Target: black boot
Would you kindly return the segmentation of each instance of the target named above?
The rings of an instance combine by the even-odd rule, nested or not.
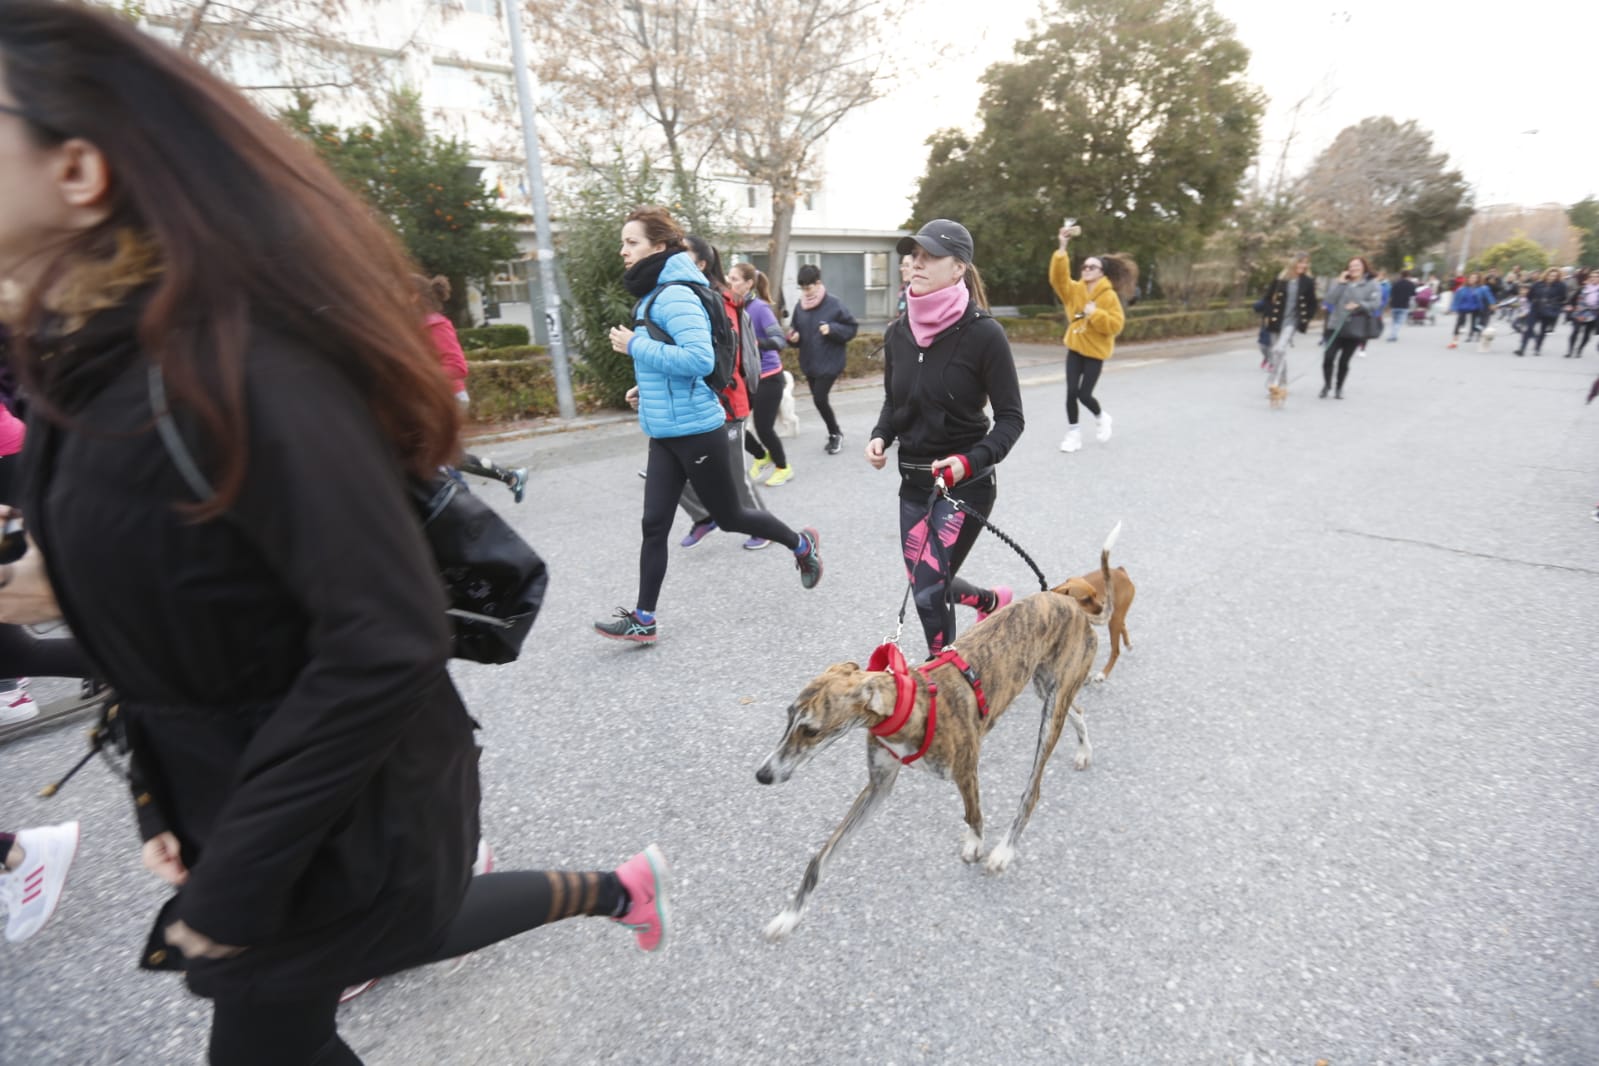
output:
[[[1319,398],[1327,398],[1331,389],[1330,385],[1325,384],[1319,394]]]
[[[1338,399],[1343,399],[1342,386],[1341,385],[1336,388],[1334,395]]]

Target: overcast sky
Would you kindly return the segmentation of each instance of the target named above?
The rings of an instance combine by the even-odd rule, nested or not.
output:
[[[1297,174],[1345,127],[1375,114],[1417,120],[1477,190],[1477,204],[1573,202],[1599,190],[1599,144],[1588,82],[1599,32],[1599,6],[1585,0],[1552,0],[1519,6],[1469,0],[1459,3],[1373,0],[1213,0],[1251,54],[1249,78],[1271,98],[1262,129],[1262,154],[1274,161],[1290,128],[1289,107],[1308,94],[1315,102],[1301,117],[1288,169]],[[946,125],[975,129],[980,75],[991,63],[1010,58],[1013,44],[1047,5],[1041,0],[917,0],[913,31],[925,39],[950,38],[950,57],[935,68],[914,61],[917,50],[909,40],[902,88],[841,124],[831,142],[826,163],[830,224],[849,228],[890,229],[904,221],[926,160],[925,139]]]

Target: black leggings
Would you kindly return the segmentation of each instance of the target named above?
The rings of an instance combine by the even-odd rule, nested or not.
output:
[[[1092,394],[1104,365],[1104,360],[1087,357],[1074,350],[1068,350],[1066,365],[1066,410],[1069,426],[1077,426],[1079,419],[1079,403],[1097,417],[1101,415],[1101,407]]]
[[[1574,353],[1580,357],[1588,342],[1589,337],[1594,331],[1599,322],[1581,322],[1573,321],[1572,330],[1568,344],[1568,355]]]
[[[32,676],[87,678],[93,676],[94,670],[75,639],[67,638],[36,639],[19,626],[0,624],[0,677],[9,678]]]
[[[778,467],[787,467],[786,453],[775,427],[777,417],[785,389],[784,377],[779,373],[762,378],[757,390],[752,409],[751,418],[753,433],[745,436],[745,449],[756,459],[769,456]]]
[[[1475,337],[1479,331],[1481,325],[1480,312],[1464,310],[1457,312],[1457,321],[1451,337],[1458,337],[1463,325],[1470,324],[1467,333],[1467,341]]]
[[[769,512],[741,508],[723,428],[689,436],[651,439],[646,474],[637,608],[653,614],[668,565],[668,540],[674,516],[685,485],[692,484],[699,499],[721,530],[743,533],[783,544],[792,550],[800,545],[798,534]]]
[[[990,598],[986,591],[956,577],[982,528],[981,523],[954,509],[950,502],[940,495],[931,514],[932,536],[928,528],[930,490],[902,477],[899,500],[902,553],[918,615],[922,624],[930,655],[937,654],[956,637],[954,603],[977,607]],[[968,508],[986,517],[991,513],[998,493],[995,475],[991,470],[987,475],[959,483],[952,493]]]
[[[742,462],[747,440],[743,419],[733,419],[724,424],[723,431],[728,451],[729,464],[737,494],[737,505],[747,510],[767,510]],[[692,484],[684,488],[680,503],[694,524],[698,525],[709,518],[709,512],[700,500]]]
[[[840,435],[841,431],[829,401],[829,393],[838,377],[837,373],[828,375],[811,376],[807,379],[815,407],[823,420],[829,435]]]
[[[1541,354],[1541,348],[1544,338],[1557,326],[1557,320],[1549,319],[1541,319],[1535,314],[1529,314],[1526,318],[1523,331],[1523,338],[1517,352],[1524,352],[1528,343],[1532,343],[1536,352]]]
[[[1334,382],[1333,374],[1335,359],[1337,368],[1336,387],[1341,390],[1346,380],[1351,359],[1356,350],[1364,343],[1364,339],[1339,336],[1325,347],[1323,362],[1324,386],[1333,388]]]
[[[557,920],[580,915],[613,915],[626,897],[615,873],[565,873],[553,871],[513,871],[475,876],[439,950],[423,962],[437,962],[463,955]],[[280,1066],[291,1063],[309,1066],[360,1066],[361,1060],[336,1032],[336,1014],[341,992],[337,990],[284,1003],[220,997],[215,1001],[208,1059],[215,1066]]]

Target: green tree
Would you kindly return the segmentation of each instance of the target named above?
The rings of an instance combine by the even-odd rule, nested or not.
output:
[[[486,189],[466,143],[427,134],[418,98],[410,92],[393,94],[379,125],[343,130],[315,120],[308,97],[302,96],[281,118],[307,139],[342,179],[388,221],[424,274],[442,274],[452,280],[453,296],[446,314],[461,323],[465,301],[465,282],[489,279],[496,265],[520,254],[512,223],[519,217],[500,208],[496,194]]]
[[[929,161],[914,203],[914,220],[954,217],[972,229],[983,274],[999,301],[1036,304],[1051,299],[1046,268],[1063,215],[1079,218],[1085,233],[1076,246],[1086,253],[1124,250],[1147,265],[1160,253],[1193,252],[1231,213],[1244,175],[1256,151],[1264,96],[1243,80],[1249,52],[1235,37],[1233,27],[1205,0],[1129,0],[1108,5],[1092,0],[1057,0],[1046,20],[1015,46],[1015,59],[992,66],[982,77],[981,129],[974,137],[957,130],[942,130],[930,139]]]
[[[1480,271],[1495,270],[1502,273],[1512,266],[1520,265],[1526,271],[1536,272],[1544,270],[1550,265],[1550,256],[1547,250],[1537,243],[1524,236],[1518,236],[1489,247],[1468,262],[1468,271]]]
[[[1321,152],[1302,179],[1299,190],[1316,230],[1372,258],[1377,265],[1398,268],[1406,254],[1416,254],[1436,244],[1472,216],[1468,187],[1460,171],[1448,169],[1448,154],[1433,151],[1432,136],[1413,120],[1401,123],[1387,116],[1367,118],[1345,129]]]
[[[1599,266],[1599,200],[1591,195],[1567,208],[1568,218],[1572,226],[1580,231],[1580,242],[1579,261],[1584,266]]]

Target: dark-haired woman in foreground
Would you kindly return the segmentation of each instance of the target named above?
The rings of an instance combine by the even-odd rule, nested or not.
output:
[[[409,265],[395,243],[311,151],[200,66],[112,15],[54,0],[6,0],[0,19],[0,270],[16,297],[3,312],[16,328],[18,362],[32,399],[23,507],[34,542],[0,587],[0,623],[65,619],[99,673],[118,692],[139,790],[136,807],[146,866],[174,887],[141,954],[145,969],[185,969],[190,990],[214,1001],[209,1061],[230,1066],[359,1063],[334,1026],[340,990],[375,976],[450,957],[560,918],[583,914],[618,916],[653,950],[665,935],[664,860],[653,845],[614,872],[470,874],[480,831],[475,729],[445,669],[451,646],[444,593],[407,492],[407,478],[427,478],[455,456],[459,413],[410,299]],[[201,503],[154,427],[158,385],[211,493]]]

